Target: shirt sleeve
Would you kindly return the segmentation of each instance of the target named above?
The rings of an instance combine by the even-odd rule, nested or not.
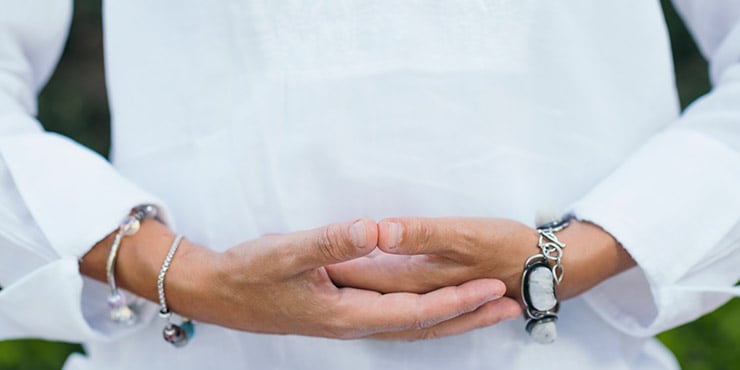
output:
[[[71,16],[71,0],[11,0],[3,3],[0,15],[0,287],[0,339],[31,337],[68,341],[103,340],[122,335],[135,328],[124,330],[112,326],[107,317],[106,290],[104,285],[82,277],[78,270],[78,261],[93,245],[117,228],[122,218],[137,204],[150,203],[161,205],[156,198],[118,174],[105,159],[67,138],[46,132],[36,120],[36,95],[51,74],[63,47]],[[156,311],[147,306],[145,317]]]
[[[614,172],[572,206],[572,212],[579,218],[599,225],[614,236],[637,262],[638,267],[610,279],[585,294],[584,298],[604,319],[625,332],[639,336],[649,336],[692,320],[716,308],[740,292],[734,285],[740,278],[740,215],[740,3],[733,0],[717,0],[707,1],[675,0],[675,4],[693,33],[705,57],[709,60],[713,85],[712,91],[692,104],[678,120],[647,142]]]

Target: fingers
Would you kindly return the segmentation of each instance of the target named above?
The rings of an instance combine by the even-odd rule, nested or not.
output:
[[[377,243],[377,225],[374,221],[367,219],[360,219],[353,222],[338,223],[311,230],[271,236],[263,240],[270,244],[271,252],[287,264],[287,269],[293,273],[299,273],[323,266],[349,260],[363,256],[374,250]]]
[[[484,304],[472,312],[464,314],[452,319],[425,329],[380,333],[371,336],[368,338],[388,340],[407,340],[411,341],[437,338],[462,334],[469,331],[494,325],[502,322],[520,317],[522,310],[520,305],[513,299],[504,297]]]
[[[433,254],[443,256],[455,255],[457,250],[464,250],[470,245],[478,244],[485,236],[485,219],[465,218],[423,218],[411,217],[409,218],[401,218],[387,219],[380,222],[378,226],[378,247],[387,252],[395,254]]]
[[[372,253],[365,257],[325,267],[331,279],[337,286],[361,288],[386,293],[401,292],[426,293],[441,287],[457,285],[469,280],[482,277],[472,274],[470,269],[446,258],[429,255],[419,255],[403,256],[387,254],[377,249]]]
[[[438,324],[475,310],[479,307],[502,296],[505,291],[505,286],[500,280],[486,279],[481,279],[468,282],[459,286],[445,287],[426,294],[396,293],[382,295],[374,292],[349,288],[341,289],[342,295],[337,305],[338,314],[334,315],[334,326],[338,332],[346,332],[348,327],[363,328],[361,332],[354,333],[358,336],[365,336],[377,333],[392,331],[418,330],[430,328]]]

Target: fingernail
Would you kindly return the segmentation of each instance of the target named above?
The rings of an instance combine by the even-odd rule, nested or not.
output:
[[[502,295],[494,294],[487,299],[486,303],[502,298]]]
[[[400,245],[402,237],[403,229],[402,225],[398,223],[392,222],[386,224],[386,241],[389,243],[388,246],[390,249],[396,248]]]
[[[367,240],[367,232],[365,223],[361,220],[352,224],[349,231],[350,233],[350,237],[351,241],[355,247],[361,248],[365,247]]]

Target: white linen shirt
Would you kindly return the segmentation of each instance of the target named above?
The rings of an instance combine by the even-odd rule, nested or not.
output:
[[[113,123],[113,165],[67,138],[45,132],[35,119],[36,95],[50,75],[63,47],[71,11],[69,0],[4,0],[0,5],[0,286],[0,338],[32,337],[85,342],[88,356],[73,355],[65,369],[247,368],[406,369],[561,368],[639,369],[676,368],[675,360],[650,336],[709,312],[730,298],[740,274],[740,24],[740,3],[734,0],[676,1],[710,63],[714,90],[679,116],[668,40],[659,1],[521,0],[437,1],[181,1],[107,0],[104,6],[106,66]],[[287,232],[365,216],[467,216],[506,217],[530,224],[538,208],[568,209],[615,235],[640,266],[610,279],[578,298],[562,303],[558,342],[545,346],[532,343],[519,319],[451,338],[419,342],[343,341],[295,336],[254,335],[198,323],[196,337],[184,349],[174,349],[160,338],[161,321],[153,319],[154,304],[141,325],[125,331],[107,321],[106,286],[78,275],[78,259],[101,238],[111,232],[131,207],[149,201],[164,206],[175,230],[218,251],[269,232]]]

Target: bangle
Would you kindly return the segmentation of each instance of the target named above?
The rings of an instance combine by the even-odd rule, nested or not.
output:
[[[526,330],[536,342],[545,344],[554,342],[557,337],[556,324],[558,318],[559,304],[556,296],[555,287],[562,281],[564,270],[561,262],[563,251],[566,245],[560,241],[555,234],[568,226],[572,216],[569,215],[560,220],[537,226],[537,231],[539,235],[538,244],[540,252],[528,258],[525,263],[522,279],[522,298],[525,308],[525,314],[527,319]]]
[[[164,282],[166,274],[168,271],[173,258],[183,238],[183,235],[177,235],[174,240],[163,263],[157,278],[157,288],[160,307],[159,315],[167,321],[162,333],[164,340],[176,347],[181,347],[187,344],[190,338],[194,337],[194,326],[192,321],[183,317],[180,324],[176,324],[171,321],[172,313],[168,308],[166,302]]]
[[[136,234],[140,228],[141,222],[146,218],[151,217],[159,221],[157,208],[153,205],[148,204],[138,206],[132,209],[131,213],[122,221],[114,238],[106,263],[106,278],[110,289],[110,293],[107,301],[110,312],[110,318],[119,325],[130,326],[136,323],[138,316],[139,307],[139,302],[128,303],[124,294],[118,290],[115,280],[115,266],[119,249],[124,236],[130,236]]]

